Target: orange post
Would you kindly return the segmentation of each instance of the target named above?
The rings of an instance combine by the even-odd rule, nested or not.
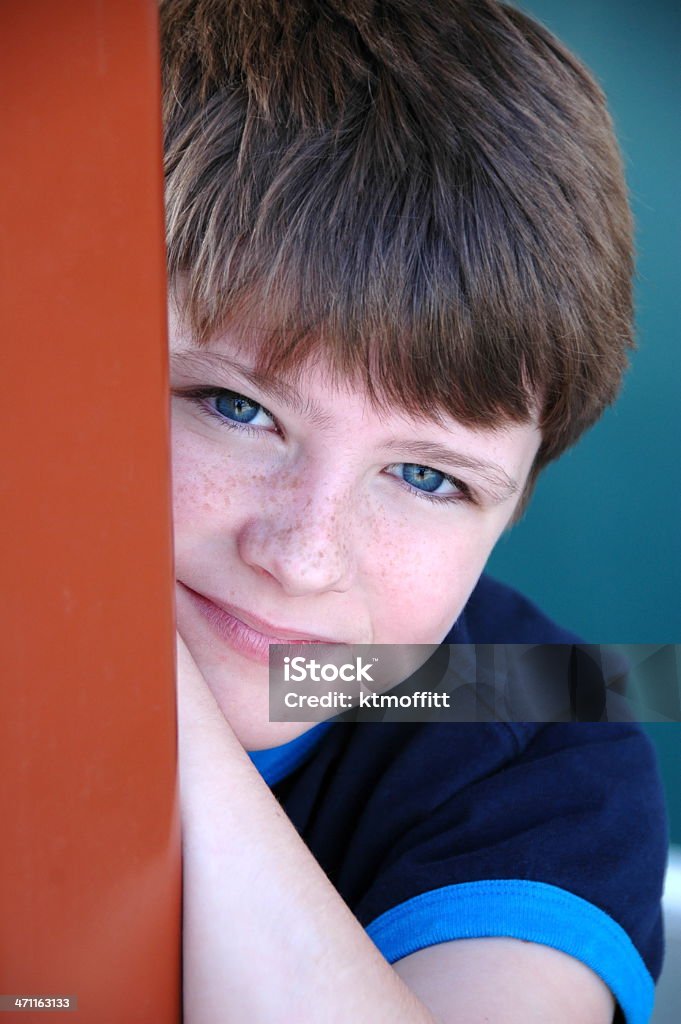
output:
[[[180,1016],[180,843],[177,802],[172,548],[157,20],[154,0],[4,0],[0,7],[0,233],[0,318],[3,356],[1,417],[3,530],[0,831],[0,995],[77,997],[77,1011],[59,1018],[94,1024],[177,1021]],[[45,1021],[44,1012],[0,1013],[0,1020]]]

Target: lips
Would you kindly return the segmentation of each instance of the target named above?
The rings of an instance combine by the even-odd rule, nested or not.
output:
[[[239,620],[270,639],[284,644],[289,641],[323,643],[335,643],[339,642],[318,634],[284,626],[274,625],[252,614],[234,606],[228,605],[209,596],[210,601],[228,614]]]
[[[317,643],[340,644],[345,642],[315,632],[272,623],[252,613],[218,599],[212,596],[199,593],[182,584],[192,596],[215,607],[233,619],[237,620],[257,633],[271,643],[285,644],[290,642],[297,643]]]

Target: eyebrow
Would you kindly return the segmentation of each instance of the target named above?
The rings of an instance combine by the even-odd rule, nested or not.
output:
[[[332,417],[314,400],[303,396],[293,385],[278,378],[270,377],[238,362],[232,358],[215,352],[190,350],[170,353],[171,365],[181,368],[185,366],[197,373],[236,373],[253,385],[261,392],[275,399],[290,408],[299,415],[307,419],[314,425],[327,428],[332,422]]]
[[[325,427],[332,425],[332,417],[314,400],[303,396],[292,384],[260,373],[230,357],[206,350],[183,350],[170,353],[171,365],[180,369],[186,367],[193,373],[236,373],[267,395],[271,396],[317,426]],[[484,486],[495,503],[501,503],[519,491],[519,483],[500,466],[492,461],[481,460],[437,442],[424,442],[411,439],[391,437],[383,447],[387,450],[397,450],[401,454],[409,454],[422,465],[437,464],[447,470],[468,469],[484,479]]]
[[[495,502],[505,501],[520,490],[518,481],[508,475],[504,469],[494,462],[478,459],[470,455],[457,451],[437,442],[424,442],[407,439],[391,438],[385,448],[398,450],[402,454],[406,453],[421,461],[417,463],[428,466],[433,463],[455,471],[459,469],[467,469],[483,477],[488,491]]]

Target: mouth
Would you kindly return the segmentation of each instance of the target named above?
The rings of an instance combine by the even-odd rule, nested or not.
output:
[[[264,665],[269,665],[269,647],[273,644],[344,644],[342,641],[291,627],[272,624],[252,613],[199,593],[184,585],[180,584],[187,593],[198,611],[207,622],[215,635],[228,644],[232,649],[254,661]]]

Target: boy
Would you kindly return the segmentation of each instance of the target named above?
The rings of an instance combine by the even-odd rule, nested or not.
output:
[[[186,1021],[338,1022],[606,1022],[647,1020],[661,960],[660,895],[666,848],[663,806],[652,753],[633,725],[269,723],[267,652],[271,643],[569,642],[573,639],[517,594],[480,575],[497,538],[521,513],[539,471],[571,445],[615,397],[631,343],[631,225],[619,156],[601,92],[583,67],[534,21],[491,0],[415,2],[167,0],[161,4],[167,192],[181,799],[184,855],[184,1004]]]

